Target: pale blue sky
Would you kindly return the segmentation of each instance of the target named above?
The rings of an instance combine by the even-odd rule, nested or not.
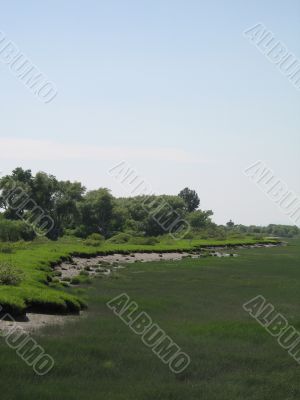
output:
[[[54,173],[60,179],[79,179],[90,189],[102,186],[111,188],[114,195],[127,195],[126,190],[106,172],[119,161],[126,160],[149,182],[157,193],[176,193],[186,185],[199,191],[203,208],[213,208],[217,223],[224,223],[231,217],[235,222],[248,224],[289,223],[288,218],[250,181],[243,174],[243,170],[258,159],[265,161],[294,192],[300,193],[299,176],[300,93],[241,33],[260,21],[287,45],[288,49],[300,58],[300,1],[217,1],[167,0],[29,1],[17,0],[1,4],[0,28],[58,87],[58,96],[49,104],[43,104],[13,75],[7,66],[0,63],[0,142],[2,153],[0,169],[5,173],[17,166]]]

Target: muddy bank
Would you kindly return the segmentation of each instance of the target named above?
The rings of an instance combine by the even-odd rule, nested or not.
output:
[[[7,320],[0,320],[0,332],[7,333],[13,329],[21,329],[28,333],[31,333],[35,331],[50,325],[63,325],[68,322],[74,321],[78,321],[78,318],[83,318],[83,314],[81,311],[80,315],[51,315],[47,314],[27,313],[26,316],[21,319],[16,319],[15,321]]]
[[[53,268],[59,274],[61,281],[65,282],[69,280],[72,285],[72,279],[83,273],[92,277],[98,275],[108,276],[118,270],[126,267],[126,264],[140,262],[147,263],[147,262],[170,261],[178,261],[187,258],[200,258],[209,256],[224,257],[237,256],[237,254],[220,252],[215,249],[213,251],[204,253],[189,253],[185,252],[179,253],[180,252],[166,253],[133,253],[128,255],[118,254],[98,256],[91,258],[77,257],[73,257],[71,261],[63,262]]]
[[[72,285],[72,279],[80,275],[92,276],[99,275],[108,276],[117,270],[124,268],[127,263],[144,262],[171,261],[178,261],[187,258],[202,258],[211,256],[214,257],[235,257],[239,256],[233,250],[240,249],[251,248],[274,247],[278,246],[278,244],[255,244],[253,245],[244,245],[233,247],[217,246],[202,248],[198,250],[187,252],[133,252],[129,254],[123,254],[119,253],[106,255],[100,255],[92,257],[73,257],[68,261],[66,261],[54,266],[54,270],[61,282],[70,282]]]
[[[247,245],[232,247],[217,246],[190,252],[171,252],[155,253],[151,252],[143,253],[101,255],[92,257],[73,257],[68,260],[55,265],[53,268],[54,279],[62,283],[66,286],[73,286],[81,283],[73,281],[73,279],[82,276],[92,278],[97,276],[110,277],[119,270],[126,268],[126,264],[138,262],[178,261],[187,258],[224,257],[238,257],[234,250],[248,248],[275,247],[279,244],[257,244],[255,245]],[[32,332],[50,325],[62,325],[70,321],[75,321],[87,314],[82,312],[79,316],[71,315],[54,315],[31,313],[29,311],[24,319],[16,322],[16,324],[27,332]],[[0,331],[6,331],[12,328],[13,322],[0,320]]]

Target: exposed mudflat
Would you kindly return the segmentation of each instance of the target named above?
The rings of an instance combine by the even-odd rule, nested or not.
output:
[[[61,280],[67,281],[79,275],[81,271],[87,271],[89,276],[98,275],[108,276],[114,271],[118,269],[124,268],[127,263],[141,262],[170,261],[177,261],[187,257],[194,258],[200,258],[209,256],[222,257],[237,257],[238,255],[232,252],[234,250],[224,247],[215,247],[213,248],[207,248],[200,251],[188,252],[146,253],[117,254],[109,255],[101,255],[91,258],[77,257],[73,257],[72,261],[64,262],[54,267],[54,268],[58,273]],[[270,247],[276,247],[276,244],[257,244],[253,245],[238,246],[234,249]]]
[[[190,255],[187,253],[175,253],[133,253],[128,255],[120,254],[107,255],[90,258],[85,258],[73,257],[71,262],[64,262],[56,266],[55,270],[61,272],[61,278],[72,278],[78,275],[83,270],[88,272],[90,276],[97,275],[95,274],[109,275],[114,271],[118,269],[124,268],[124,264],[138,262],[149,262],[165,260],[179,260]]]
[[[0,332],[8,333],[10,331],[14,328],[23,329],[25,332],[30,333],[40,329],[46,326],[53,325],[62,325],[68,322],[78,320],[78,318],[82,318],[82,313],[79,315],[51,315],[47,314],[27,313],[25,318],[21,320],[14,321],[8,320],[0,320]]]
[[[228,257],[232,256],[236,257],[238,254],[229,253],[225,253],[223,248],[223,251],[219,251],[213,250],[204,254],[200,252],[189,253],[185,252],[179,253],[180,252],[158,253],[134,253],[127,255],[122,254],[104,255],[98,256],[91,258],[85,258],[73,257],[72,261],[64,262],[53,268],[59,272],[60,279],[65,281],[73,278],[79,275],[81,271],[86,271],[90,276],[97,275],[109,275],[116,270],[124,268],[127,263],[144,262],[171,261],[177,261],[186,258],[201,258],[205,256]]]
[[[196,251],[189,253],[185,252],[153,253],[135,253],[124,255],[125,254],[102,255],[90,258],[73,257],[71,261],[60,263],[54,267],[57,279],[65,284],[72,285],[72,279],[76,277],[84,272],[85,276],[93,277],[98,276],[108,277],[115,272],[126,267],[128,263],[142,262],[167,261],[177,261],[186,258],[201,258],[210,256],[215,257],[237,257],[238,255],[234,253],[229,253],[226,251],[232,251],[232,248],[228,249],[223,247],[207,248],[200,251]],[[27,313],[26,318],[16,322],[17,326],[29,333],[50,325],[61,325],[71,321],[75,321],[79,318],[82,318],[83,312],[79,316],[71,315],[51,315],[31,313]],[[15,322],[0,320],[0,332],[10,330],[13,326]],[[250,248],[271,247],[279,246],[274,244],[259,245],[239,246],[234,249]]]

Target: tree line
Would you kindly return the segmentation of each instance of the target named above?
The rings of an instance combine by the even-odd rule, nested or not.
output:
[[[156,223],[166,217],[166,211],[161,204],[168,204],[168,218],[172,219],[172,213],[187,221],[191,228],[186,237],[194,236],[195,232],[203,236],[222,237],[230,231],[237,233],[264,233],[277,234],[273,226],[272,230],[262,231],[261,227],[245,227],[241,225],[236,225],[231,221],[225,226],[219,226],[213,223],[211,218],[214,212],[200,209],[200,197],[193,189],[185,188],[176,195],[158,195],[117,198],[112,195],[109,189],[104,188],[88,191],[80,182],[60,181],[53,175],[38,171],[34,176],[31,171],[17,167],[11,174],[4,176],[0,179],[0,207],[2,211],[0,215],[0,240],[14,241],[22,239],[31,241],[37,234],[31,225],[23,221],[33,221],[37,214],[42,210],[44,217],[49,217],[53,222],[53,226],[47,233],[48,239],[55,240],[66,234],[85,238],[92,234],[99,233],[107,239],[122,233],[130,235],[146,237],[155,237],[166,233],[163,224]],[[295,233],[298,228],[294,227],[288,227],[277,232],[287,234]],[[12,206],[16,204],[22,205],[22,207]],[[152,217],[156,212],[156,218]]]

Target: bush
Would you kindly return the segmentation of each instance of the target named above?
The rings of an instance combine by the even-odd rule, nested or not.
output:
[[[22,280],[23,274],[23,272],[19,270],[12,265],[13,264],[5,263],[1,263],[0,266],[0,285],[9,285],[16,286],[20,284]]]
[[[98,247],[99,246],[104,242],[104,240],[103,236],[97,233],[92,233],[94,234],[89,235],[85,241],[84,240],[85,245],[90,246]]]
[[[116,244],[120,244],[127,243],[131,240],[132,236],[130,234],[124,233],[120,233],[112,237],[108,240],[108,242]]]
[[[97,233],[93,233],[91,234],[86,238],[89,240],[100,241],[101,243],[104,239],[104,238],[101,234]]]
[[[15,242],[23,239],[27,241],[34,240],[35,234],[31,226],[24,222],[19,220],[11,220],[5,219],[1,214],[0,219],[0,240],[7,242],[12,241],[10,242]]]
[[[87,227],[83,225],[79,225],[73,232],[73,234],[77,237],[82,238],[86,238],[88,235],[88,231]]]

